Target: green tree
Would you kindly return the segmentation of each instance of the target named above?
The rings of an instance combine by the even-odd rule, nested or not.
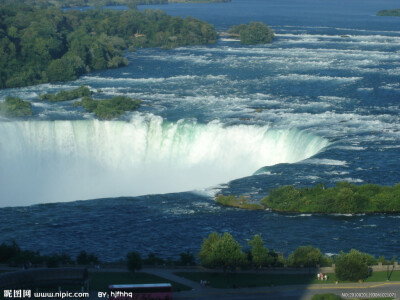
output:
[[[255,235],[252,240],[247,243],[252,247],[251,252],[252,262],[257,266],[266,266],[273,265],[276,261],[277,256],[271,255],[271,250],[270,252],[268,248],[264,247],[264,243],[260,235]]]
[[[200,261],[203,266],[211,268],[221,267],[225,273],[228,270],[242,265],[246,263],[246,254],[242,250],[242,248],[238,242],[228,233],[224,233],[222,236],[215,232],[212,232],[203,242],[199,255]]]
[[[141,256],[138,252],[134,251],[127,253],[127,269],[133,272],[140,270],[142,267],[143,262]]]
[[[298,267],[302,266],[307,267],[314,267],[318,264],[322,265],[321,264],[323,257],[322,253],[319,249],[309,245],[310,246],[300,246],[289,256],[288,260],[290,265],[294,267]]]
[[[366,261],[366,257],[365,254],[358,251],[353,249],[348,253],[343,252],[336,258],[336,262],[335,273],[338,279],[342,281],[354,281],[363,280],[369,276],[369,272],[368,265]]]
[[[261,22],[252,22],[246,26],[246,24],[234,25],[227,31],[234,36],[239,36],[241,44],[260,44],[271,43],[274,37],[274,33],[268,26]]]

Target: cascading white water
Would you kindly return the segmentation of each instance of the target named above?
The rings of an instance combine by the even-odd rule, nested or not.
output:
[[[225,127],[219,123],[199,124],[180,121],[176,123],[164,122],[162,118],[153,116],[148,117],[134,116],[130,122],[89,120],[83,121],[25,121],[0,123],[0,206],[11,206],[104,197],[129,196],[158,193],[176,192],[204,188],[248,175],[261,167],[281,163],[292,163],[311,157],[329,144],[327,140],[309,133],[293,129],[289,130],[275,130],[264,127],[244,125]]]

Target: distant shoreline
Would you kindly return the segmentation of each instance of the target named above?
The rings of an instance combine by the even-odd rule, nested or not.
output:
[[[378,11],[377,16],[395,16],[400,17],[400,9],[392,9],[390,10],[382,10]]]

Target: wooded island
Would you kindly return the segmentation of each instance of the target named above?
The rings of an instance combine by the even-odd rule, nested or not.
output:
[[[49,82],[73,80],[82,74],[97,70],[120,67],[129,63],[123,56],[123,50],[147,47],[160,47],[166,49],[182,46],[215,43],[217,39],[217,34],[213,26],[207,23],[191,17],[182,18],[169,16],[165,12],[157,10],[146,10],[142,12],[132,9],[121,11],[90,9],[83,12],[75,10],[63,11],[56,7],[44,8],[34,7],[24,4],[1,4],[0,9],[0,88],[19,87]]]

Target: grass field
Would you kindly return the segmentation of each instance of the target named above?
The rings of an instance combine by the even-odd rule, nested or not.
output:
[[[154,275],[141,272],[132,273],[128,272],[92,272],[89,274],[90,284],[90,290],[99,291],[107,291],[109,285],[114,284],[132,284],[155,283],[171,283],[173,288],[174,292],[178,291],[191,290],[191,288],[181,284]]]
[[[200,280],[207,280],[212,287],[219,288],[253,287],[266,286],[288,285],[307,284],[333,284],[337,280],[335,274],[328,274],[328,280],[324,281],[317,280],[316,274],[274,274],[240,273],[231,273],[225,276],[223,273],[211,272],[177,272],[176,275],[183,277],[196,282],[200,282]],[[387,280],[387,271],[381,271],[379,272],[373,272],[372,276],[366,279],[365,282],[382,282]],[[400,281],[400,271],[394,271],[390,277],[390,281]]]

